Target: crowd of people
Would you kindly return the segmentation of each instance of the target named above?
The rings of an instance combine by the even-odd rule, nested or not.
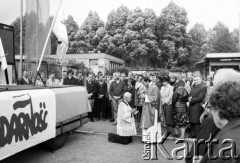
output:
[[[132,96],[132,101],[128,104],[133,108],[137,108],[137,109],[141,115],[141,121],[140,125],[143,129],[143,135],[151,131],[151,127],[154,123],[155,117],[160,118],[159,122],[161,122],[161,127],[157,127],[157,131],[161,133],[162,132],[164,133],[171,132],[173,136],[181,138],[185,138],[186,129],[189,129],[191,132],[189,136],[191,138],[195,138],[199,131],[200,121],[200,117],[204,109],[203,109],[202,105],[208,101],[208,92],[212,89],[211,82],[212,84],[211,77],[204,82],[200,73],[194,73],[192,78],[188,78],[184,75],[174,75],[170,76],[170,77],[166,75],[160,76],[156,73],[147,75],[143,75],[141,74],[137,75],[130,72],[129,73],[127,78],[124,72],[123,74],[117,72],[113,74],[113,81],[110,85],[109,94],[112,100],[113,115],[111,120],[116,124],[117,114],[119,104],[121,103],[124,92],[129,92]],[[148,113],[149,108],[149,104],[158,112],[156,113],[154,110],[150,113]],[[159,126],[158,122],[157,120],[156,125]],[[157,113],[160,116],[155,116]],[[146,100],[149,101],[147,104]]]
[[[144,113],[143,107],[145,100],[145,94],[159,94],[154,101],[160,101],[161,105],[158,104],[161,109],[157,108],[161,119],[161,124],[163,128],[163,132],[172,132],[173,136],[183,138],[185,137],[185,129],[190,128],[191,133],[189,137],[196,137],[200,126],[200,117],[203,111],[202,105],[209,101],[209,93],[212,87],[212,82],[211,78],[203,82],[200,73],[194,73],[192,78],[188,78],[184,75],[160,76],[156,73],[150,74],[134,74],[130,71],[128,74],[124,73],[116,72],[111,75],[103,75],[101,71],[96,75],[93,73],[89,73],[85,83],[81,71],[74,76],[73,70],[69,70],[66,76],[64,76],[60,79],[55,78],[55,72],[50,72],[48,80],[44,78],[44,73],[41,80],[39,75],[36,81],[36,85],[41,85],[45,84],[50,86],[53,85],[77,85],[81,86],[85,85],[87,89],[89,101],[92,108],[92,111],[89,116],[91,122],[102,120],[104,121],[108,119],[115,125],[117,124],[118,107],[123,100],[123,96],[125,92],[131,93],[132,99],[128,104],[133,108],[137,108],[141,116],[143,111]],[[21,84],[32,84],[33,82],[28,72],[24,71],[23,77],[20,81]]]
[[[142,130],[142,141],[145,142],[149,141],[153,143],[160,142],[164,133],[171,133],[173,137],[179,138],[183,140],[186,138],[186,131],[189,131],[189,138],[201,139],[211,141],[214,137],[220,140],[231,139],[237,144],[234,148],[239,156],[240,151],[240,142],[238,136],[240,132],[240,73],[234,70],[228,69],[222,69],[217,71],[214,75],[204,79],[200,72],[194,72],[192,77],[188,78],[184,75],[158,75],[157,73],[149,74],[134,74],[131,72],[126,73],[114,72],[113,75],[104,75],[100,72],[96,75],[90,72],[84,82],[82,72],[73,77],[73,71],[69,70],[66,77],[61,80],[55,79],[55,73],[51,73],[48,80],[46,80],[46,85],[73,85],[86,86],[88,97],[92,110],[89,114],[90,121],[93,122],[101,120],[106,121],[107,119],[115,125],[117,125],[117,134],[110,133],[108,139],[111,142],[127,144],[132,142],[132,136],[137,134],[136,128],[140,127]],[[194,145],[189,153],[199,157],[199,162],[210,162],[206,145],[197,150]],[[29,84],[33,82],[28,78],[28,74],[24,72],[24,75],[20,82],[23,84]],[[216,154],[222,147],[226,147],[222,143],[211,149]],[[192,162],[192,159],[186,159],[186,162]],[[133,119],[137,116],[142,118]]]
[[[73,70],[68,70],[65,76],[63,73],[62,76],[59,78],[56,77],[56,73],[55,71],[51,71],[49,74],[48,78],[47,79],[44,72],[41,72],[39,77],[39,74],[36,78],[36,80],[35,85],[39,86],[44,85],[50,86],[57,85],[74,85],[83,86],[84,84],[83,78],[83,74],[82,72],[78,72],[75,77]],[[31,85],[34,83],[34,79],[32,73],[24,70],[22,78],[17,82],[21,85]]]
[[[130,71],[127,75],[124,73],[116,72],[112,75],[103,76],[101,72],[96,75],[92,73],[88,74],[86,85],[89,96],[89,100],[93,111],[89,113],[89,117],[92,122],[102,120],[110,119],[109,121],[116,125],[117,121],[118,111],[120,103],[124,101],[123,97],[125,92],[130,92],[132,100],[128,103],[132,108],[136,108],[142,118],[140,120],[140,127],[143,127],[144,115],[147,114],[143,108],[146,104],[145,96],[148,95],[149,100],[153,103],[157,103],[155,107],[157,109],[160,119],[162,132],[171,132],[173,136],[183,138],[185,138],[186,129],[190,129],[190,133],[189,137],[194,138],[198,134],[200,125],[200,118],[204,110],[202,105],[209,101],[209,93],[212,88],[212,79],[202,80],[203,79],[200,73],[194,73],[192,78],[187,78],[183,75],[164,76],[160,76],[156,73],[147,75],[145,74],[134,74]]]

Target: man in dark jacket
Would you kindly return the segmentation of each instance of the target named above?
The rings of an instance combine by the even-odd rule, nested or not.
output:
[[[82,72],[78,72],[77,77],[78,82],[77,85],[82,86],[84,85],[83,75]]]
[[[207,141],[207,140],[212,141],[212,140],[216,135],[219,131],[215,124],[212,116],[211,113],[210,113],[203,121],[200,127],[199,133],[198,134],[196,138],[198,140],[203,140]],[[193,158],[197,156],[202,158],[207,152],[207,144],[205,143],[201,143],[197,141],[194,141],[194,143],[191,148],[188,154],[189,157],[186,157],[185,161],[187,162],[185,163],[191,163],[193,162]],[[209,139],[210,137],[210,140]]]
[[[94,109],[94,99],[97,92],[97,85],[93,80],[94,76],[91,72],[88,76],[87,82],[86,83],[86,87],[87,89],[89,102],[91,106],[92,110],[93,111],[88,113],[88,117],[89,117],[91,122],[94,122],[94,118],[93,120],[94,116],[93,115],[95,107]]]
[[[128,78],[127,80],[126,75],[123,71],[123,73],[121,73],[120,81],[124,82],[127,88],[128,82]]]
[[[97,104],[95,112],[95,117],[96,117],[98,121],[101,117],[102,115],[102,120],[106,120],[107,116],[106,107],[107,93],[108,89],[107,88],[107,84],[101,75],[100,77],[99,75],[99,82],[97,84],[97,95],[96,93],[97,100],[96,104]]]
[[[157,73],[153,73],[155,74],[152,74],[152,80],[150,84],[151,85],[155,85],[160,89],[161,89],[161,85],[162,86],[160,82],[159,77]]]
[[[189,118],[191,129],[191,135],[190,133],[189,137],[192,138],[196,137],[200,129],[200,117],[203,112],[202,103],[206,95],[207,91],[207,89],[205,85],[202,81],[201,75],[199,74],[194,76],[194,83],[190,93],[189,102],[190,102],[189,113]]]
[[[63,84],[64,85],[78,85],[78,80],[74,77],[73,76],[73,71],[72,70],[68,70],[67,74],[67,78],[64,79]]]
[[[31,79],[29,77],[29,73],[26,71],[24,71],[23,74],[23,76],[20,81],[19,80],[20,85],[29,85],[33,84]]]
[[[124,94],[126,90],[126,86],[125,83],[120,80],[120,74],[121,76],[120,72],[116,72],[115,75],[115,80],[111,83],[110,88],[110,94],[112,97],[112,101],[113,109],[112,111],[114,119],[115,120],[114,125],[118,124],[117,123],[116,120],[117,122],[117,117],[118,107],[121,102],[122,102],[123,94]]]

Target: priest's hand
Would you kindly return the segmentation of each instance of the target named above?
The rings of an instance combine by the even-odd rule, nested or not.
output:
[[[113,96],[115,100],[119,100],[121,98],[118,96]]]
[[[131,110],[132,115],[133,114],[138,110],[135,108]]]
[[[188,101],[191,102],[192,98],[193,97],[189,97]]]
[[[92,94],[91,92],[89,95],[88,93],[88,98],[91,98]]]

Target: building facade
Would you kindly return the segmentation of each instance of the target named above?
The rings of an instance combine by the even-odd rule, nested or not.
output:
[[[114,57],[104,53],[90,53],[88,54],[67,54],[62,61],[63,66],[64,65],[66,65],[69,63],[79,63],[83,62],[86,67],[90,69],[93,73],[97,74],[100,70],[103,73],[105,73],[106,69],[109,70],[116,69],[121,67],[125,65],[125,61],[121,59]],[[50,58],[54,59],[58,59],[56,55],[50,55]]]
[[[195,64],[195,66],[202,70],[205,75],[206,76],[210,74],[212,74],[219,69],[224,68],[229,68],[234,69],[238,71],[240,71],[240,53],[209,53],[204,56],[204,57],[201,61]]]

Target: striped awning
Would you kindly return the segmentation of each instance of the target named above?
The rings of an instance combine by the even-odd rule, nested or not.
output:
[[[212,62],[211,61],[210,66],[240,66],[240,62]]]

